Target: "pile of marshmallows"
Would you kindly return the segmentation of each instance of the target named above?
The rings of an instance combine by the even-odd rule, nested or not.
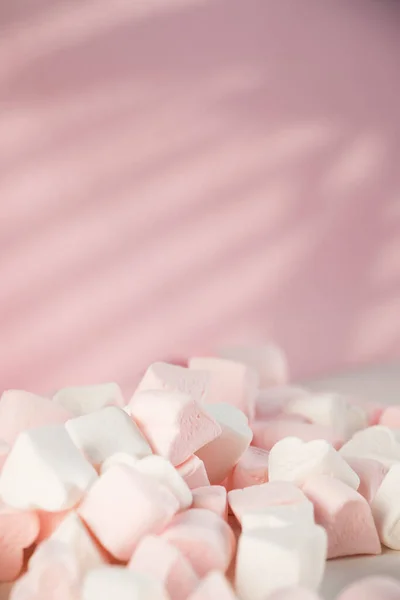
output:
[[[378,555],[383,547],[400,550],[400,438],[395,428],[400,426],[400,408],[367,403],[332,393],[314,393],[288,384],[287,362],[280,348],[271,345],[227,348],[216,357],[190,359],[187,367],[158,362],[148,368],[128,404],[115,383],[61,389],[50,399],[22,391],[6,391],[0,399],[0,582],[12,582],[10,600],[318,600],[317,591],[323,577],[326,559],[364,554]],[[342,592],[339,599],[399,600],[400,583],[380,577],[357,582]]]

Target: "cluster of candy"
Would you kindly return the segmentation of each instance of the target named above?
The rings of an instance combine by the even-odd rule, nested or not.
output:
[[[333,393],[315,393],[288,384],[287,362],[281,350],[273,345],[248,348],[226,348],[218,357],[192,358],[185,367],[161,362],[150,365],[128,403],[117,384],[62,388],[51,399],[16,390],[4,392],[0,401],[0,582],[12,582],[9,600],[317,600],[327,559],[365,554],[378,555],[384,546],[400,551],[400,439],[395,429],[400,426],[400,408],[373,404]],[[399,600],[400,584],[391,579],[377,578],[355,583],[341,593],[339,599]]]

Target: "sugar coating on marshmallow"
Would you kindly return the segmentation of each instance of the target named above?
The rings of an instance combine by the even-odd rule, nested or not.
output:
[[[370,576],[359,580],[349,585],[341,592],[337,598],[337,600],[399,600],[400,596],[400,585],[399,581],[391,577],[379,576]]]
[[[228,515],[228,509],[227,492],[224,486],[216,485],[210,485],[208,486],[199,487],[193,490],[193,499],[192,508],[200,508],[210,510],[226,520]]]
[[[352,469],[356,472],[360,479],[360,484],[357,492],[362,495],[368,502],[370,505],[376,493],[389,469],[389,468],[377,460],[367,458],[351,457],[346,457],[346,461]]]
[[[194,357],[189,360],[189,369],[195,371],[207,371],[211,372],[211,376],[207,393],[205,397],[205,402],[210,404],[225,402],[234,406],[243,412],[251,419],[254,417],[255,399],[258,390],[259,380],[257,372],[253,369],[239,362],[212,357]]]
[[[0,494],[4,501],[11,506],[22,509],[35,508],[55,512],[65,510],[72,507],[80,501],[86,491],[97,478],[97,473],[90,463],[85,459],[73,443],[64,426],[60,425],[53,425],[29,430],[20,434],[12,448],[4,464],[0,480]]]
[[[146,371],[137,388],[131,401],[132,402],[137,394],[144,391],[151,391],[158,390],[181,393],[186,395],[196,402],[203,402],[208,391],[210,382],[210,377],[209,373],[203,370],[194,371],[188,368],[170,364],[163,362],[157,362],[150,365]]]
[[[0,582],[13,581],[20,573],[22,569],[23,563],[24,550],[33,544],[38,537],[40,525],[37,514],[33,511],[21,511],[11,508],[0,502]]]
[[[389,548],[396,550],[400,550],[400,506],[399,502],[400,494],[400,464],[395,464],[390,467],[381,484],[376,492],[371,505],[372,512],[380,539],[383,544]]]
[[[218,600],[238,600],[230,584],[224,575],[218,571],[211,571],[200,581],[196,589],[188,598],[188,600],[211,600],[209,599]]]
[[[251,428],[249,427],[247,418],[243,412],[231,405],[224,403],[207,405],[207,413],[217,422],[221,429],[221,434],[216,438],[198,450],[196,454],[204,463],[206,468],[207,474],[211,484],[220,484],[232,469],[249,446],[253,436]]]
[[[289,375],[289,369],[287,359],[283,350],[275,344],[270,343],[251,346],[237,345],[220,348],[218,354],[223,358],[243,363],[252,368],[258,373],[259,379],[259,384],[261,388],[267,388],[271,386],[276,386],[283,385],[288,381]]]
[[[112,597],[116,600],[169,600],[168,594],[164,589],[162,584],[156,579],[147,575],[133,571],[122,567],[114,566],[104,566],[92,570],[87,574],[83,582],[82,589],[82,600],[110,600]]]
[[[272,527],[281,527],[289,524],[302,523],[309,523],[310,526],[315,524],[314,517],[314,508],[312,503],[308,499],[306,501],[290,504],[267,506],[260,511],[250,512],[245,512],[241,519],[241,524],[243,532],[253,529],[260,529]]]
[[[286,385],[281,385],[259,390],[255,400],[255,420],[265,420],[277,417],[283,413],[287,404],[292,400],[309,397],[312,394],[304,388],[296,386]]]
[[[118,452],[124,453],[139,459],[152,453],[151,448],[132,419],[120,408],[113,406],[108,406],[93,412],[68,420],[65,425],[66,429],[74,443],[86,457],[95,467],[99,467],[106,459]]]
[[[198,584],[199,580],[193,568],[188,560],[177,548],[159,536],[146,536],[138,544],[128,565],[128,569],[147,575],[159,581],[174,600],[186,600],[190,593],[194,591]]]
[[[341,481],[325,475],[318,475],[307,480],[302,489],[314,505],[315,521],[324,527],[328,534],[328,558],[366,554],[380,554],[381,547],[370,507],[365,499],[353,489]]]
[[[180,392],[173,392],[156,390],[136,393],[129,404],[128,409],[132,417],[138,425],[156,454],[163,456],[171,461],[173,465],[179,465],[201,448],[218,437],[221,433],[221,427],[209,413],[204,410],[202,406],[188,395]]]
[[[240,489],[254,485],[259,485],[268,482],[268,474],[269,452],[260,448],[251,445],[242,455],[234,468],[230,478],[229,485],[231,489]]]
[[[242,489],[231,490],[228,494],[228,498],[229,506],[240,523],[246,513],[253,513],[262,512],[269,506],[307,502],[307,499],[303,492],[295,485],[289,482],[281,481],[277,481],[255,486],[249,487]]]
[[[273,527],[261,529],[254,529],[244,532],[239,538],[236,563],[235,583],[237,593],[242,600],[264,600],[268,595],[281,588],[299,585],[312,589],[317,589],[322,580],[325,566],[327,543],[326,531],[318,525],[301,524],[297,522],[280,527]]]
[[[341,447],[344,440],[331,428],[313,423],[303,422],[298,420],[278,417],[279,418],[269,421],[257,421],[252,425],[253,431],[253,444],[266,450],[270,450],[278,442],[287,437],[296,437],[305,442],[317,440],[324,440],[329,443],[336,449]],[[304,419],[304,417],[299,418]]]
[[[235,537],[229,525],[221,518],[211,511],[203,509],[191,509],[177,515],[161,536],[179,549],[182,553],[189,560],[197,574],[202,577],[212,570],[219,570],[223,572],[227,570],[233,556],[235,548]]]
[[[374,459],[379,461],[388,466],[400,461],[400,433],[385,426],[381,425],[376,425],[355,433],[353,437],[340,449],[340,454],[345,457],[357,457]]]
[[[205,466],[203,461],[195,455],[192,455],[185,461],[176,467],[177,471],[187,484],[190,489],[194,489],[200,487],[210,485],[210,482],[206,470]]]
[[[124,399],[120,388],[118,384],[111,382],[102,384],[79,386],[72,386],[63,388],[56,392],[52,399],[54,403],[63,407],[76,416],[88,414],[92,412],[108,406],[116,406],[120,408],[124,407],[126,403]]]
[[[317,440],[306,443],[297,438],[286,438],[277,443],[271,450],[269,456],[269,477],[270,481],[291,481],[297,484],[302,485],[311,475],[325,474],[339,479],[353,488],[357,489],[360,482],[359,478],[343,458],[329,443],[324,440]]]
[[[51,400],[26,391],[16,390],[8,390],[3,393],[0,399],[0,439],[10,445],[14,443],[19,434],[25,431],[46,425],[61,424],[65,422],[72,416],[71,413],[61,406],[54,404]]]
[[[116,465],[102,474],[86,495],[78,509],[78,513],[93,534],[108,551],[116,558],[123,561],[129,560],[135,547],[142,537],[147,534],[160,533],[179,509],[179,502],[169,489],[162,485],[154,479],[128,467]]]
[[[193,499],[192,493],[189,487],[183,478],[168,460],[160,456],[153,455],[145,457],[141,460],[136,462],[135,467],[138,471],[156,479],[160,483],[166,486],[177,499],[181,510],[185,510],[191,506]]]

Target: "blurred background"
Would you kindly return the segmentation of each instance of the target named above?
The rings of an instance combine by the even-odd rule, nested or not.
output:
[[[224,342],[272,338],[286,349],[295,378],[310,377],[377,362],[396,362],[400,354],[400,2],[390,0],[156,0],[15,0],[0,5],[0,388],[20,387],[43,392],[68,384],[115,380],[131,391],[139,373],[150,361],[206,352]]]

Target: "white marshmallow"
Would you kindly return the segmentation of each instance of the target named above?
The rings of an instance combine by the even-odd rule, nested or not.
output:
[[[325,440],[317,440],[306,442],[294,437],[287,437],[276,443],[271,450],[269,456],[269,481],[291,481],[301,486],[310,476],[322,474],[329,475],[342,481],[354,489],[358,490],[360,480],[358,476],[339,453]]]
[[[0,478],[0,494],[6,504],[21,509],[29,509],[34,508],[52,512],[62,511],[73,507],[83,496],[86,491],[97,477],[97,473],[76,447],[63,426],[56,425],[37,428],[24,432],[19,435],[6,460]]]
[[[102,464],[100,468],[100,474],[102,474],[111,467],[115,465],[124,465],[128,467],[134,468],[139,460],[133,456],[129,454],[122,452],[118,452],[113,454],[105,460]]]
[[[235,579],[236,587],[239,597],[243,600],[263,600],[270,594],[278,589],[293,585],[298,585],[313,589],[317,589],[322,580],[324,571],[327,551],[327,535],[324,529],[318,525],[302,524],[297,522],[279,527],[271,527],[263,529],[254,529],[244,532],[239,538],[237,555]]]
[[[66,422],[65,426],[74,443],[94,466],[98,467],[108,458],[117,452],[132,456],[139,459],[151,454],[152,450],[137,426],[123,409],[111,405],[94,412],[71,419]]]
[[[122,408],[124,407],[126,403],[123,397],[120,387],[115,383],[105,383],[96,385],[76,386],[66,387],[59,390],[53,397],[53,401],[59,404],[72,413],[78,415],[87,414],[104,407],[113,405]]]
[[[382,425],[376,425],[365,429],[354,434],[351,440],[344,444],[340,450],[340,454],[345,457],[357,457],[374,459],[379,461],[386,466],[390,466],[400,461],[400,431],[391,429]]]
[[[400,464],[396,464],[391,466],[377,491],[371,504],[371,508],[375,523],[381,542],[389,548],[396,550],[400,550],[400,506],[399,502],[400,496]]]
[[[191,506],[193,499],[192,493],[187,484],[175,468],[170,461],[160,456],[153,455],[144,458],[136,462],[135,467],[137,470],[156,479],[170,490],[178,500],[180,506],[180,510],[185,510]]]
[[[258,345],[250,346],[239,345],[223,347],[219,349],[218,354],[223,358],[243,363],[251,367],[257,371],[259,376],[260,387],[265,388],[276,385],[282,385],[286,383],[289,377],[289,369],[286,355],[280,347],[272,343],[267,343]]]
[[[221,435],[197,451],[196,455],[203,461],[211,484],[219,484],[224,480],[230,471],[236,464],[242,455],[250,445],[253,435],[252,431],[248,424],[248,420],[245,414],[237,408],[229,404],[219,403],[204,406],[206,410],[220,426],[222,430]]]
[[[41,561],[45,554],[54,542],[60,542],[66,544],[76,558],[80,568],[80,573],[85,574],[95,568],[99,567],[105,563],[105,561],[98,547],[80,518],[75,512],[70,512],[65,518],[49,538],[40,544],[32,556],[29,562],[29,568],[34,570],[36,561]]]
[[[241,520],[241,525],[244,532],[249,530],[273,527],[282,527],[290,524],[301,523],[312,525],[315,524],[314,517],[314,508],[312,502],[305,500],[305,501],[296,503],[271,506],[267,506],[260,511],[244,513]]]
[[[169,600],[168,595],[159,581],[142,573],[138,573],[124,567],[112,566],[104,566],[90,571],[86,576],[83,582],[82,591],[82,600],[108,600],[112,599],[119,600]]]

